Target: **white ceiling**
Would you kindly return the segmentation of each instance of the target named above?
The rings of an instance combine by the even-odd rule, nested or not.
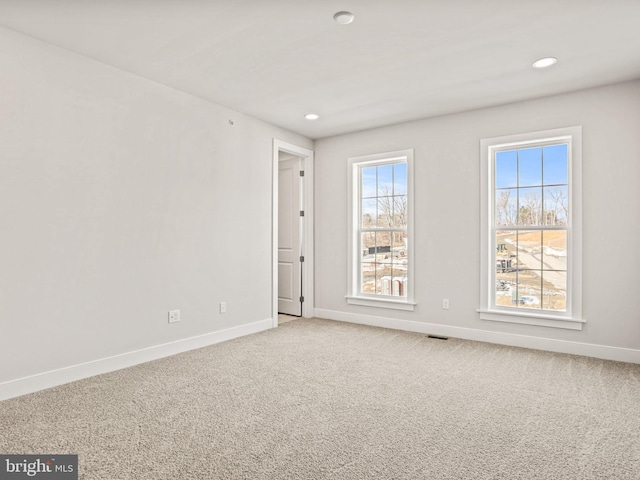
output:
[[[556,94],[640,77],[640,0],[154,0],[0,0],[0,25],[209,100],[313,138],[319,138],[404,121]],[[531,68],[531,62],[543,56],[557,56],[558,64],[544,71]],[[339,10],[350,10],[357,17],[351,25],[337,25],[331,17]],[[321,119],[309,122],[302,117],[309,112],[319,113]]]

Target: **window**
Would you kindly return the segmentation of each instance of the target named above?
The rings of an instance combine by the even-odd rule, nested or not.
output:
[[[484,140],[481,144],[483,166],[482,201],[482,292],[480,313],[482,319],[574,329],[581,329],[584,322],[581,315],[581,127],[573,127],[543,132]]]
[[[413,207],[412,177],[413,173],[413,149],[387,153],[349,158],[350,218],[350,291],[347,297],[348,303],[369,306],[413,310],[413,257],[412,253]]]

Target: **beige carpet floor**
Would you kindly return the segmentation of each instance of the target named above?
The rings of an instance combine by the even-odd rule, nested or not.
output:
[[[422,335],[314,319],[289,321],[277,329],[47,390],[0,403],[0,453],[79,453],[81,479],[515,479],[640,479],[640,366],[452,339],[438,340]]]

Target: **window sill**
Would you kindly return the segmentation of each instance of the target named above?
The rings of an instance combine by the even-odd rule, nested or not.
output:
[[[480,314],[480,319],[483,320],[532,325],[574,330],[582,330],[583,326],[586,321],[582,319],[568,317],[555,315],[541,314],[536,314],[532,312],[515,312],[496,310],[477,310]]]
[[[405,300],[403,301],[387,299],[366,297],[346,296],[347,302],[348,304],[381,308],[410,311],[414,311],[416,303],[411,301]]]

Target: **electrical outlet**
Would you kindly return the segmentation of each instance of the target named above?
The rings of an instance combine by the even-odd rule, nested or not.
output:
[[[449,299],[443,299],[442,302],[442,309],[449,309],[450,306]]]
[[[226,313],[227,309],[227,307],[226,302],[220,302],[220,313],[222,314]]]
[[[180,322],[180,310],[170,310],[168,316],[168,321],[169,323],[173,323]]]

